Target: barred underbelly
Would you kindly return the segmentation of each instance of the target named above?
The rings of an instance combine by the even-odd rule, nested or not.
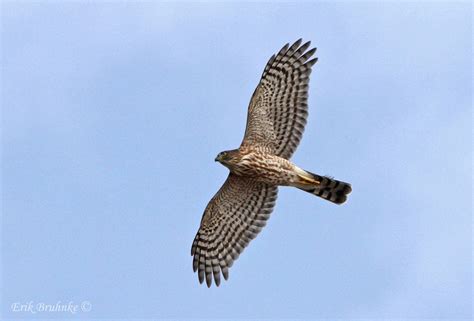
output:
[[[241,176],[245,176],[254,178],[262,182],[273,185],[289,185],[295,179],[295,175],[292,164],[287,160],[274,155],[256,154],[251,154],[244,157],[230,169],[231,171]]]

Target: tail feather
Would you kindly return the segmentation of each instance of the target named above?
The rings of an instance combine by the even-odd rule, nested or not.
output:
[[[322,176],[306,171],[305,172],[308,176],[306,179],[310,177],[315,182],[312,184],[308,184],[307,181],[303,184],[295,186],[300,189],[320,197],[336,204],[340,204],[344,203],[347,199],[347,195],[351,193],[352,189],[350,184],[345,182],[339,181],[327,176]]]

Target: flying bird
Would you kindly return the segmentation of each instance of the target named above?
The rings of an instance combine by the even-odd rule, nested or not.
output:
[[[205,209],[199,228],[192,245],[193,269],[197,273],[200,284],[205,280],[209,288],[213,281],[219,287],[222,275],[227,281],[229,274],[229,269],[251,240],[255,238],[265,225],[273,209],[277,198],[278,186],[292,186],[337,204],[344,203],[352,189],[350,184],[325,176],[314,174],[295,165],[290,160],[302,137],[308,113],[307,103],[309,78],[312,66],[317,62],[317,58],[309,59],[314,55],[316,48],[309,49],[310,42],[303,43],[301,38],[291,45],[287,44],[267,62],[260,80],[253,94],[248,108],[247,123],[244,138],[239,148],[219,153],[215,159],[230,170],[227,180],[211,200]]]

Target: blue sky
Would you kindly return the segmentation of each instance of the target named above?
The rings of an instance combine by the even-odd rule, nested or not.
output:
[[[247,318],[376,318],[426,318],[469,319],[472,315],[472,3],[397,3],[224,3],[1,2],[2,205],[2,318],[170,318],[174,319]],[[310,85],[309,116],[304,138],[293,159],[301,167],[353,183],[353,192],[346,205],[336,206],[295,189],[281,188],[277,205],[268,225],[233,265],[229,281],[214,289],[198,284],[189,250],[206,204],[225,179],[228,170],[213,161],[219,151],[238,147],[243,135],[248,102],[268,58],[284,44],[302,37],[319,47]],[[93,310],[72,314],[65,312],[14,312],[11,306],[16,303],[64,303],[90,301]]]

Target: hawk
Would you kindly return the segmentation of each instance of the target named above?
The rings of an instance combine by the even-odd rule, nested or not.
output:
[[[219,287],[222,275],[227,281],[229,274],[229,269],[250,241],[255,238],[265,225],[274,207],[277,196],[278,186],[292,186],[337,204],[343,204],[351,190],[350,184],[306,171],[292,163],[290,159],[302,137],[308,113],[307,109],[308,85],[312,66],[317,62],[317,58],[311,59],[317,48],[308,49],[311,42],[303,43],[301,38],[291,45],[287,44],[275,55],[270,58],[265,67],[259,83],[253,94],[249,105],[245,135],[239,149],[220,152],[215,159],[230,170],[228,178],[206,207],[199,228],[192,245],[193,269],[197,273],[200,284],[205,280],[209,288],[213,281]]]

